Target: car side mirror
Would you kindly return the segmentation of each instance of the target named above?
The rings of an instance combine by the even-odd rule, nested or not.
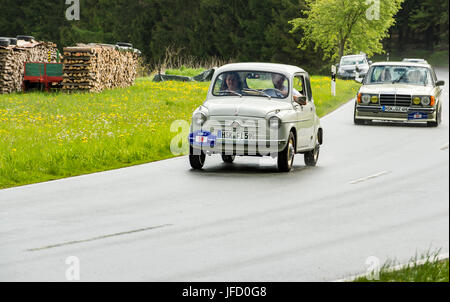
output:
[[[374,63],[372,61],[368,61],[368,64],[371,65]]]
[[[444,86],[445,85],[445,81],[439,80],[441,81],[438,81],[436,82],[436,86]]]
[[[294,101],[298,103],[299,105],[304,106],[307,104],[307,97],[305,96],[294,96]]]

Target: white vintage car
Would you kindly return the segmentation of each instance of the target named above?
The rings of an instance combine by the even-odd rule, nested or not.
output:
[[[266,63],[238,63],[226,65],[216,70],[211,82],[206,101],[194,111],[189,137],[190,151],[189,160],[193,169],[202,169],[205,162],[206,155],[218,154],[222,156],[223,161],[231,164],[237,156],[268,156],[277,157],[278,167],[280,171],[286,172],[292,170],[295,154],[304,154],[305,163],[309,166],[315,166],[318,160],[320,146],[323,140],[323,132],[315,107],[308,73],[299,67],[287,65]]]
[[[400,62],[380,62],[372,65],[362,83],[363,84],[358,92],[354,112],[354,124],[361,124],[375,120],[383,120],[399,122],[421,122],[426,124],[431,127],[436,127],[441,123],[442,115],[442,106],[443,100],[441,100],[443,81],[438,81],[433,67],[426,63]]]

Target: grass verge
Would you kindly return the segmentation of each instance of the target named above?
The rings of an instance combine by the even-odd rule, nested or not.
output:
[[[172,121],[181,120],[190,123],[192,112],[205,100],[209,83],[183,82],[169,82],[155,83],[149,78],[139,78],[134,86],[126,88],[110,90],[99,93],[77,93],[73,94],[57,93],[38,93],[0,95],[0,189],[129,166],[175,157],[170,150],[170,142],[179,133],[171,132]],[[318,115],[323,116],[355,96],[359,84],[353,81],[337,81],[337,97],[330,97],[330,77],[312,77],[312,84]]]
[[[444,260],[438,259],[438,253],[434,254],[428,254],[418,258],[417,256],[410,261],[407,265],[394,269],[396,265],[394,262],[390,261],[381,267],[378,276],[373,275],[366,277],[361,277],[354,280],[354,282],[449,282],[449,259]]]

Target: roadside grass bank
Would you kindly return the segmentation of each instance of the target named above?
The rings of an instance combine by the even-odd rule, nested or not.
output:
[[[191,68],[183,66],[178,69],[166,69],[165,74],[170,75],[178,75],[182,76],[193,77],[198,75],[207,70],[203,68]]]
[[[134,86],[126,88],[110,90],[99,93],[36,93],[0,95],[0,189],[125,167],[175,157],[170,148],[171,141],[179,132],[171,132],[171,124],[178,119],[190,123],[192,112],[205,101],[209,83],[185,82],[152,82],[150,78],[138,78]],[[323,116],[355,96],[359,83],[352,81],[337,81],[337,97],[330,97],[330,78],[313,76],[311,80],[315,102],[319,116]],[[183,151],[187,153],[187,143]],[[186,138],[188,133],[182,133]]]
[[[381,267],[378,276],[373,275],[368,277],[361,277],[354,280],[354,282],[449,282],[449,259],[438,259],[438,254],[437,253],[430,255],[430,254],[420,257],[421,258],[416,257],[413,259],[405,266],[397,267],[396,263],[392,261],[388,262]]]

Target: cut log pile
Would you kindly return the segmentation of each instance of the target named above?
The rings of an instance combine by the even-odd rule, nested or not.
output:
[[[19,40],[16,45],[11,45],[7,47],[0,46],[0,94],[4,94],[21,91],[24,73],[24,62],[52,62],[55,63],[57,59],[57,49],[55,44],[51,42],[38,42],[34,41],[30,42]],[[49,50],[51,54],[51,59],[49,60]]]
[[[119,87],[127,87],[133,85],[137,72],[139,52],[133,48],[121,47],[103,44],[79,44],[75,47],[68,47],[64,48],[64,62],[63,89],[67,91],[75,90],[79,90],[91,92],[99,92],[105,89],[109,89]]]

